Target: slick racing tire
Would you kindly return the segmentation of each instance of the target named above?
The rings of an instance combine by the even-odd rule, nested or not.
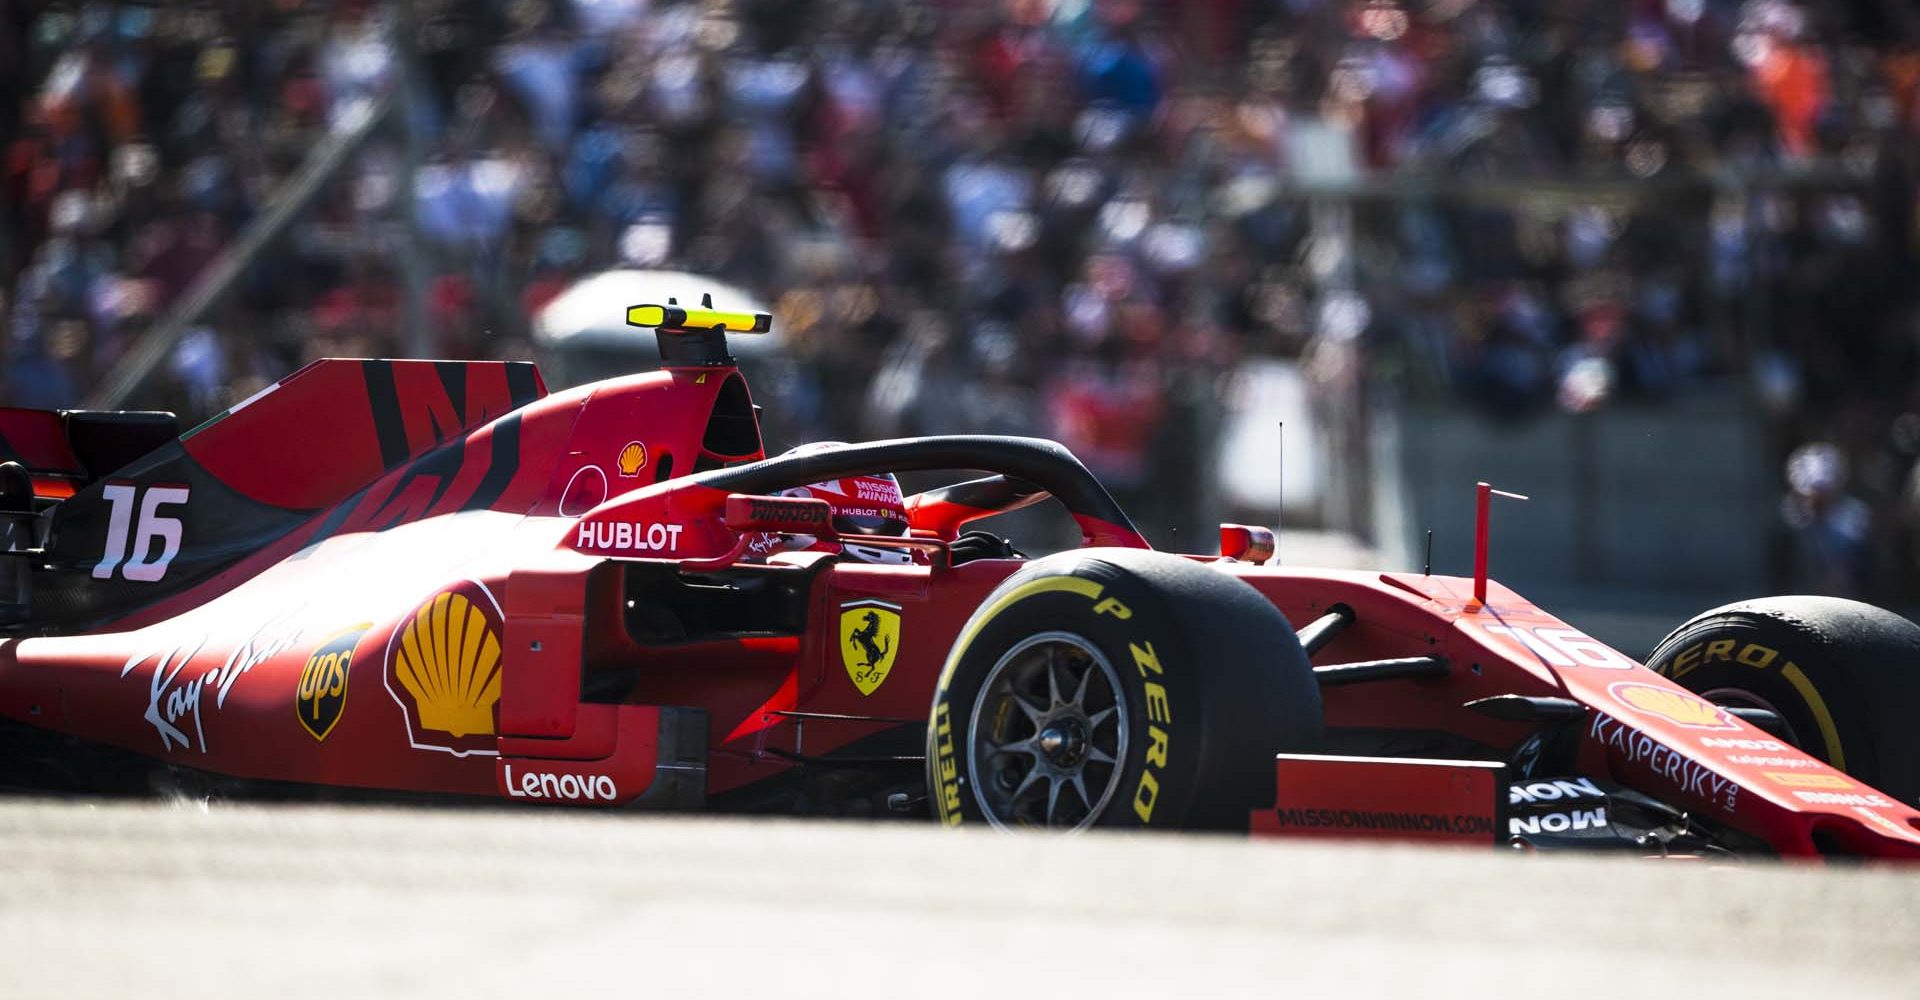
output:
[[[1790,596],[1747,601],[1707,611],[1684,624],[1657,645],[1646,665],[1715,703],[1771,709],[1785,721],[1788,740],[1803,751],[1911,804],[1920,802],[1920,727],[1916,727],[1915,707],[1920,705],[1920,627],[1900,616],[1871,605],[1830,597]]]
[[[963,628],[946,662],[933,699],[928,736],[928,782],[936,813],[944,824],[1065,829],[1104,827],[1245,831],[1251,810],[1273,804],[1275,753],[1316,751],[1323,737],[1320,694],[1305,654],[1288,622],[1267,599],[1243,581],[1185,558],[1145,550],[1090,548],[1036,560],[992,591]]]

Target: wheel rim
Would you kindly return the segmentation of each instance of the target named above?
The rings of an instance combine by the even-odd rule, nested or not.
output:
[[[997,828],[1024,827],[1076,830],[1090,826],[1108,806],[1119,783],[1128,742],[1129,719],[1116,671],[1106,657],[1082,636],[1053,630],[1026,638],[1003,655],[988,673],[975,700],[968,727],[969,772],[975,799],[989,823]]]
[[[1788,744],[1797,748],[1801,745],[1794,727],[1784,714],[1769,700],[1755,693],[1742,688],[1720,687],[1702,692],[1702,697],[1718,706],[1753,708],[1771,712],[1780,720],[1784,731],[1781,735]]]

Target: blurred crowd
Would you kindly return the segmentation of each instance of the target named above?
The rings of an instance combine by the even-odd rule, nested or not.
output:
[[[1915,201],[1920,163],[1920,11],[1893,0],[401,0],[0,3],[0,305],[5,325],[0,402],[75,406],[319,149],[391,93],[410,98],[317,197],[170,354],[143,403],[205,416],[317,356],[531,357],[533,317],[574,280],[613,267],[692,269],[753,290],[772,304],[794,367],[780,379],[769,421],[787,440],[947,431],[1040,433],[1066,441],[1123,494],[1178,510],[1207,473],[1203,441],[1242,357],[1299,358],[1322,394],[1464,401],[1507,420],[1739,387],[1777,423],[1781,458],[1810,441],[1826,446],[1815,481],[1848,508],[1870,552],[1920,538],[1920,426]],[[1785,476],[1785,518],[1811,573],[1857,591],[1909,572],[1803,545],[1820,519]]]

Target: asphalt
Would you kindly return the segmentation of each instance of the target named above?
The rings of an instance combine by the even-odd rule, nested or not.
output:
[[[660,997],[1333,996],[1920,996],[1920,873],[1889,869],[1502,856],[1488,853],[1158,836],[1055,837],[954,833],[917,825],[663,819],[573,813],[258,807],[12,801],[0,805],[0,995],[15,997]]]

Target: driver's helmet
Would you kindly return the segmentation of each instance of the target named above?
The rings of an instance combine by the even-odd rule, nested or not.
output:
[[[909,531],[909,521],[898,480],[890,473],[881,473],[846,477],[783,490],[780,495],[821,499],[828,503],[832,511],[832,525],[837,533],[905,537]],[[830,551],[869,563],[907,565],[914,561],[911,549],[848,542],[822,541],[811,535],[775,536],[781,542],[767,541],[756,549]],[[818,442],[793,448],[784,455],[795,455],[845,447],[845,442]]]

